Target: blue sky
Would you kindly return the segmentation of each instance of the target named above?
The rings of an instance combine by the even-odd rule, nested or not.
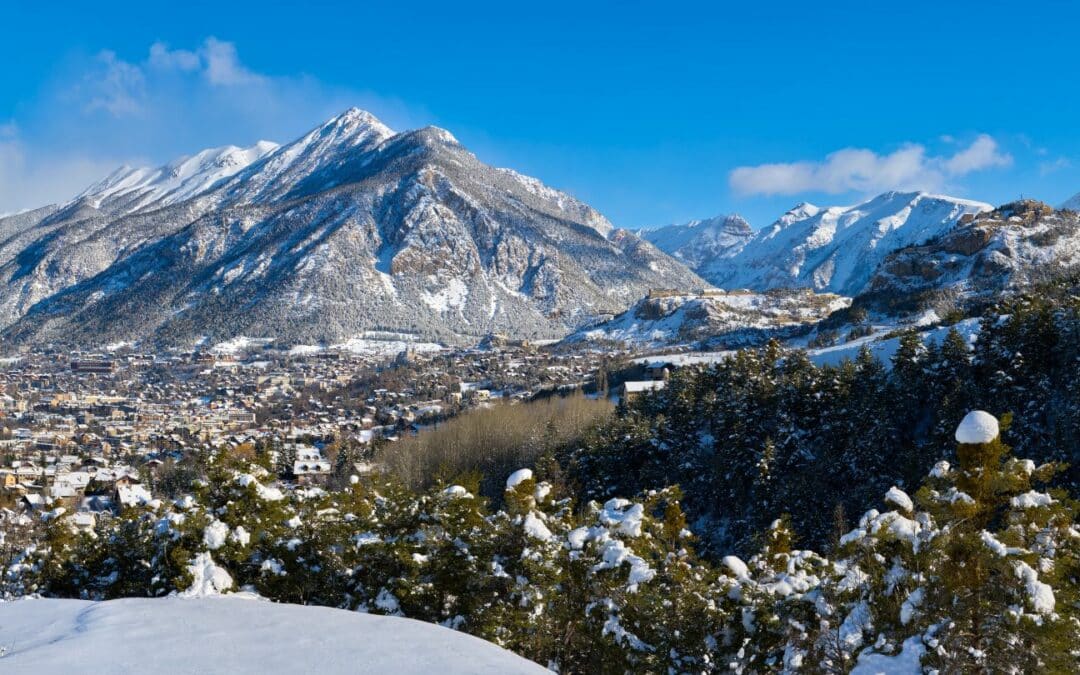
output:
[[[208,146],[289,140],[351,104],[367,108],[397,129],[433,124],[448,128],[483,160],[536,176],[591,203],[621,226],[660,224],[729,212],[740,212],[762,227],[796,202],[849,203],[886,189],[922,188],[999,203],[1024,195],[1058,203],[1080,190],[1080,85],[1080,52],[1074,45],[1080,10],[1064,2],[804,3],[635,2],[451,3],[212,3],[196,1],[182,3],[37,3],[4,8],[6,30],[0,48],[0,213],[64,198],[122,162],[158,163]]]

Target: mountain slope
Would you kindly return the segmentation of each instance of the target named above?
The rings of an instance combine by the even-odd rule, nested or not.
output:
[[[729,215],[700,220],[695,220],[679,225],[671,225],[655,229],[646,229],[639,232],[640,236],[671,256],[683,262],[694,271],[701,269],[703,265],[712,261],[730,257],[738,253],[753,236],[753,231],[748,222],[738,215]]]
[[[614,228],[596,211],[567,195],[514,172],[484,165],[443,129],[429,128],[395,134],[369,114],[353,109],[264,156],[192,199],[112,217],[82,198],[53,216],[46,226],[22,232],[0,258],[0,281],[20,302],[6,308],[6,339],[89,342],[148,339],[187,344],[204,338],[219,341],[242,335],[300,342],[340,341],[370,328],[414,333],[449,342],[470,342],[492,331],[523,337],[559,337],[602,313],[619,312],[653,287],[690,288],[704,285],[699,277],[637,236]]]
[[[656,347],[678,345],[693,345],[700,348],[733,348],[761,343],[770,338],[785,338],[809,330],[811,326],[833,312],[849,306],[850,299],[832,294],[816,294],[808,290],[773,290],[765,292],[736,291],[726,292],[713,289],[693,294],[656,293],[641,300],[624,313],[598,325],[582,329],[567,338],[569,343],[585,341],[615,342],[641,347]]]
[[[1016,289],[1051,278],[1080,265],[1080,212],[1056,209],[1031,199],[1004,205],[992,211],[965,219],[957,227],[922,245],[904,248],[888,256],[867,286],[869,295],[895,305],[907,298],[917,299],[946,294],[952,301],[994,297],[1001,292]]]
[[[864,288],[879,263],[892,251],[925,241],[948,230],[964,215],[989,210],[988,204],[923,193],[889,192],[854,206],[821,208],[810,204],[800,204],[768,227],[757,232],[736,254],[705,262],[695,268],[705,279],[722,288],[748,288],[758,290],[787,287],[804,287],[852,296]]]
[[[218,183],[232,176],[254,162],[276,150],[278,146],[270,141],[261,141],[248,149],[229,146],[204,150],[190,157],[183,157],[156,169],[123,167],[78,195],[74,201],[84,203],[98,210],[125,213],[174,204],[204,193]]]
[[[165,598],[161,599],[131,598],[101,602],[39,599],[0,603],[0,651],[0,670],[53,675],[91,670],[113,673],[232,673],[287,672],[352,673],[360,671],[396,673],[545,673],[546,669],[483,640],[439,626],[401,618],[371,615],[329,608],[282,604],[226,596],[194,599]]]

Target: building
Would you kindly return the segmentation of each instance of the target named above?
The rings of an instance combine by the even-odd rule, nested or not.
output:
[[[80,359],[80,360],[71,360],[70,365],[72,372],[79,373],[86,373],[109,374],[113,373],[115,368],[114,362],[110,360],[98,359]]]
[[[649,380],[645,381],[628,381],[623,383],[620,392],[622,399],[627,402],[635,400],[648,393],[663,390],[666,386],[666,381],[662,380]]]

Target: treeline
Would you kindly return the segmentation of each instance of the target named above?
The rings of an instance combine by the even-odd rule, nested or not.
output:
[[[885,492],[885,511],[869,510],[827,557],[795,547],[789,519],[780,517],[762,531],[760,548],[746,560],[728,555],[716,563],[698,557],[676,488],[647,492],[637,502],[616,498],[577,506],[550,461],[509,475],[501,509],[492,509],[471,484],[438,484],[421,491],[381,478],[332,493],[316,489],[278,490],[266,465],[222,453],[208,461],[208,473],[192,495],[128,510],[89,533],[75,533],[59,510],[46,514],[43,532],[17,555],[0,559],[6,593],[101,599],[252,590],[275,601],[321,605],[421,619],[472,633],[564,673],[687,672],[849,672],[856,664],[869,672],[909,672],[921,666],[945,672],[1076,672],[1080,637],[1076,577],[1080,572],[1080,537],[1075,528],[1076,506],[1063,491],[1045,491],[1059,466],[1011,459],[995,432],[958,448],[956,465],[939,461],[919,491],[912,496],[894,487]]]
[[[482,494],[495,497],[501,496],[501,478],[521,466],[532,466],[541,455],[553,453],[556,448],[572,445],[610,416],[613,406],[609,401],[577,394],[563,397],[553,397],[525,403],[499,403],[462,414],[419,433],[382,446],[376,454],[376,464],[410,487],[428,487],[438,478],[448,479],[476,473]]]
[[[777,342],[756,350],[744,350],[717,366],[676,371],[665,390],[619,408],[616,418],[561,454],[561,461],[582,499],[603,498],[612,494],[633,494],[677,484],[684,490],[687,512],[710,552],[754,551],[757,536],[779,512],[789,512],[804,545],[826,549],[851,525],[851,518],[891,485],[914,486],[951,441],[951,431],[967,409],[1017,413],[1026,423],[1007,439],[1021,453],[1039,461],[1060,460],[1073,464],[1062,480],[1068,487],[1080,484],[1080,350],[1080,303],[1072,285],[1062,283],[1004,303],[982,319],[975,342],[953,329],[942,342],[925,344],[915,332],[904,334],[889,364],[878,361],[867,351],[837,367],[813,365],[803,351],[782,349]]]

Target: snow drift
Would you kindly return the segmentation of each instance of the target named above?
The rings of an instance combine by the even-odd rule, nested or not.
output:
[[[35,673],[39,675],[93,671],[116,673],[207,673],[292,672],[343,673],[370,672],[405,673],[543,673],[545,669],[483,640],[436,625],[405,619],[356,613],[321,607],[280,604],[237,597],[220,596],[197,599],[126,599],[101,602],[43,599],[0,604],[0,671]]]

